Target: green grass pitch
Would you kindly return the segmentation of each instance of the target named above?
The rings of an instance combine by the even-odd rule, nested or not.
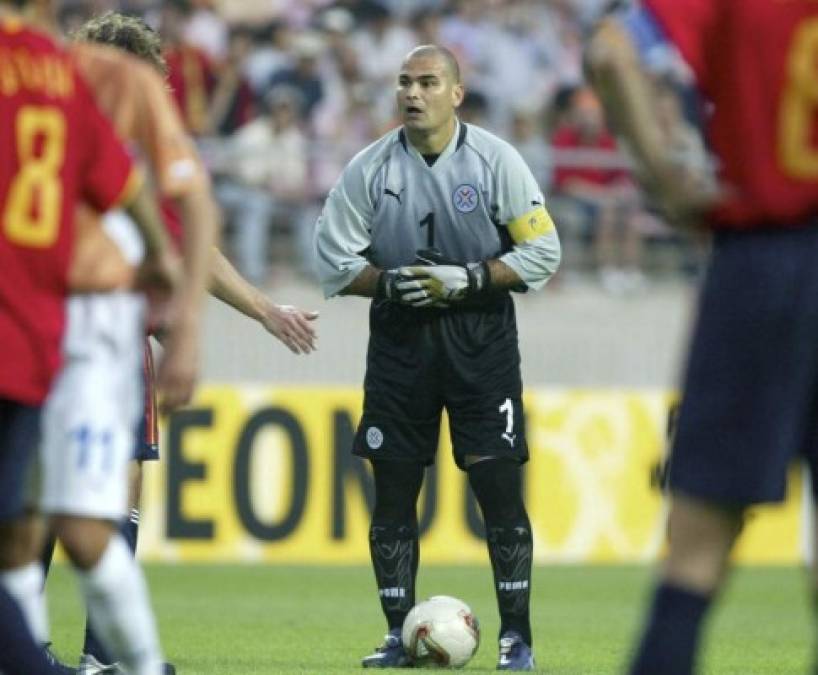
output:
[[[150,565],[146,568],[160,625],[164,649],[182,675],[256,675],[280,673],[360,673],[359,659],[380,641],[384,630],[370,569],[363,567],[296,567],[241,565]],[[536,568],[532,603],[535,651],[541,672],[556,675],[619,674],[639,622],[653,572],[645,567],[555,567]],[[803,571],[796,568],[756,568],[738,570],[712,619],[704,659],[703,675],[804,675],[810,658],[812,622],[804,595],[807,585]],[[460,597],[469,603],[482,623],[482,645],[466,671],[487,673],[495,668],[498,623],[488,567],[424,567],[419,574],[419,598],[442,593]],[[76,586],[68,568],[57,564],[49,580],[48,591],[55,651],[70,662],[76,661],[82,624]]]

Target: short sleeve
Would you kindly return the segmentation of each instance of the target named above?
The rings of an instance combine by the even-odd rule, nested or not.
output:
[[[122,141],[116,134],[111,123],[101,112],[82,78],[78,75],[76,79],[77,87],[78,111],[80,116],[83,130],[79,138],[82,165],[80,190],[83,199],[97,210],[101,212],[128,201],[141,183],[142,177],[135,168],[133,162]]]
[[[318,276],[326,297],[334,296],[349,285],[367,265],[365,254],[371,243],[371,224],[374,213],[374,207],[370,199],[363,170],[359,162],[353,160],[330,192],[316,227],[315,246]]]
[[[532,173],[516,149],[507,144],[503,144],[499,153],[497,165],[497,192],[498,218],[501,223],[508,224],[526,215],[533,210],[544,205],[544,200],[542,191]]]
[[[528,289],[540,289],[555,272],[560,262],[561,253],[559,241],[554,224],[546,208],[542,192],[529,168],[516,150],[507,144],[502,144],[497,166],[497,218],[506,228],[514,245],[513,249],[501,256],[500,260],[514,271]]]

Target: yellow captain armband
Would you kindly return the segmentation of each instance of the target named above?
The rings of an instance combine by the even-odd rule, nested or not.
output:
[[[513,241],[518,244],[533,240],[555,229],[554,223],[546,210],[542,205],[537,207],[523,215],[509,222],[507,226],[508,231]]]

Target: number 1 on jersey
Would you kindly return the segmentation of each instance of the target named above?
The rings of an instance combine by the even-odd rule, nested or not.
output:
[[[434,248],[434,212],[429,212],[423,219],[419,221],[420,228],[427,227],[427,237],[426,248]]]

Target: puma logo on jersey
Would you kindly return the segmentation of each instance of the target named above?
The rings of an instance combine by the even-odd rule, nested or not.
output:
[[[398,203],[402,205],[401,196],[405,189],[405,188],[401,189],[397,194],[391,190],[387,188],[384,190],[384,194],[390,196],[394,197],[398,202]]]
[[[514,443],[516,436],[516,434],[503,433],[501,436],[502,439],[507,441],[511,447],[514,447]]]

